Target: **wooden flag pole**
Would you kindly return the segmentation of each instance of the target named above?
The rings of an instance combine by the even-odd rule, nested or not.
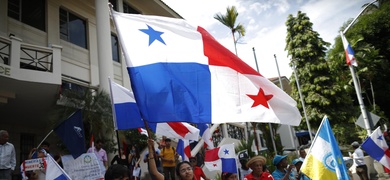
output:
[[[147,132],[148,138],[151,139],[152,139],[151,132],[150,134],[150,129],[146,120],[143,120],[145,127],[145,128]],[[155,155],[156,154],[155,149],[153,146],[153,155]],[[155,157],[153,158],[157,158],[159,157]],[[150,151],[149,154],[150,156]]]

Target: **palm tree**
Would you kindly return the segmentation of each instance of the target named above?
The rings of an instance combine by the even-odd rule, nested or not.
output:
[[[220,13],[215,15],[214,18],[216,19],[226,26],[231,30],[233,38],[235,50],[236,55],[238,55],[236,45],[238,40],[243,36],[245,36],[245,29],[243,25],[239,23],[235,27],[237,16],[238,18],[238,13],[236,7],[234,6],[230,6],[226,8],[226,13],[227,14],[223,15]],[[235,33],[238,33],[239,37],[236,39],[235,37]]]

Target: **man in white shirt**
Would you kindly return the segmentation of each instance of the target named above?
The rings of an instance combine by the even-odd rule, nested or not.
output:
[[[304,161],[307,154],[304,148],[302,146],[299,150],[299,160],[301,160],[303,162]]]
[[[11,180],[12,177],[11,176],[12,171],[15,169],[16,163],[15,149],[13,145],[14,144],[12,144],[8,142],[9,138],[9,136],[8,132],[4,130],[0,130],[0,179]]]
[[[354,149],[354,153],[351,156],[352,160],[353,158],[353,163],[356,167],[356,172],[358,176],[359,176],[361,180],[368,180],[368,174],[367,167],[364,161],[364,154],[360,147],[359,143],[355,141],[351,144]]]
[[[253,170],[246,166],[246,165],[249,159],[249,154],[248,156],[247,151],[242,151],[244,152],[239,152],[238,157],[239,157],[239,161],[241,165],[241,168],[240,166],[238,173],[239,171],[239,180],[244,180],[244,177],[252,172],[252,171]]]

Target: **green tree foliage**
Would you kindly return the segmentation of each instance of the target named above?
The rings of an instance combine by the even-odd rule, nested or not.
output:
[[[252,151],[252,148],[254,140],[254,136],[252,135],[251,134],[247,140],[246,139],[242,139],[240,140],[240,144],[235,148],[235,152],[237,153],[241,151],[246,150],[248,154],[248,155],[250,158],[255,156],[255,152]]]
[[[69,117],[73,113],[78,109],[82,110],[83,121],[85,133],[86,147],[89,147],[89,141],[92,134],[93,134],[95,140],[100,139],[104,141],[104,146],[105,150],[109,152],[113,152],[117,145],[112,141],[112,138],[108,137],[107,134],[114,134],[111,104],[110,98],[108,94],[104,92],[98,92],[94,89],[84,88],[86,89],[68,90],[64,90],[62,93],[61,98],[59,102],[59,106],[56,105],[54,109],[50,114],[54,124],[58,124]]]
[[[358,62],[358,67],[354,68],[359,80],[363,98],[367,110],[376,114],[385,119],[390,115],[390,108],[387,104],[390,99],[390,95],[388,92],[390,85],[388,78],[390,75],[389,59],[390,61],[390,14],[388,13],[390,10],[390,1],[380,1],[379,5],[366,11],[351,28],[347,31],[345,35],[355,52],[355,56]],[[342,83],[349,93],[352,99],[354,99],[354,105],[358,106],[356,95],[352,81],[350,72],[345,62],[345,55],[343,46],[340,37],[337,37],[335,45],[329,52],[329,58],[333,70],[338,73],[342,81],[338,83]],[[344,30],[349,21],[340,29]],[[356,115],[357,118],[360,114],[360,109]],[[380,121],[380,124],[384,123],[386,121]]]
[[[273,138],[275,143],[276,149],[277,154],[282,154],[283,152],[283,148],[284,148],[281,143],[280,135],[276,133],[278,128],[281,126],[278,124],[271,124],[272,130],[274,136],[271,136],[269,123],[257,123],[257,129],[260,129],[262,132],[263,137],[265,140],[266,147],[268,148],[268,152],[265,153],[267,154],[262,154],[266,157],[270,156],[271,157],[275,156],[275,150],[273,145],[272,138]]]
[[[389,65],[390,57],[390,18],[390,1],[380,1],[382,2],[377,10],[372,12],[373,13],[366,14],[360,17],[358,22],[348,31],[346,35],[348,39],[356,40],[356,37],[360,37],[363,40],[355,46],[359,65],[358,70],[358,74],[361,82],[362,92],[365,97],[365,103],[370,105],[370,110],[374,110],[373,104],[374,100],[370,91],[375,92],[375,101],[380,108],[386,113],[383,117],[385,118],[390,116],[390,107],[387,105],[390,99],[390,95],[387,90],[390,89],[390,83],[388,79],[390,75],[390,63]],[[374,111],[380,114],[377,106]]]
[[[300,86],[305,102],[307,114],[311,127],[315,129],[319,127],[323,117],[327,115],[331,122],[333,123],[348,125],[353,123],[349,121],[354,108],[351,99],[346,93],[344,87],[337,83],[338,74],[333,74],[326,58],[326,54],[327,48],[330,44],[324,41],[317,32],[313,30],[312,26],[313,26],[306,14],[298,11],[297,16],[289,15],[286,24],[287,28],[286,47],[288,54],[291,58],[291,66],[295,66],[297,73]],[[292,93],[291,95],[297,102],[300,101],[298,90],[296,84],[296,80],[293,74],[290,81],[292,88]],[[305,123],[306,119],[302,119],[301,128],[307,128]],[[301,103],[298,103],[298,107],[303,114]]]
[[[131,130],[123,131],[124,134],[129,143],[128,148],[131,148],[132,145],[134,145],[141,151],[145,148],[147,147],[147,141],[148,137],[144,135],[140,135],[140,134],[137,129],[135,129]],[[151,135],[155,140],[155,136],[151,130]]]
[[[245,36],[245,29],[243,25],[239,23],[236,26],[236,20],[238,16],[239,15],[235,6],[230,6],[232,7],[227,7],[225,16],[220,13],[215,15],[214,18],[221,22],[223,24],[231,30],[233,38],[235,50],[236,56],[237,54],[237,50],[236,45],[238,40],[243,36]],[[235,36],[235,34],[236,32],[239,36],[236,40]]]

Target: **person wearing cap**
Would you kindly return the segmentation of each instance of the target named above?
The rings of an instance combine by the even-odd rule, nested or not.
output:
[[[276,168],[272,174],[275,180],[295,180],[294,174],[292,173],[292,169],[296,167],[292,164],[290,165],[288,165],[287,156],[277,155],[276,155],[273,160],[273,165],[277,166],[276,167]]]
[[[255,156],[250,159],[247,163],[246,166],[252,169],[252,172],[245,176],[244,180],[274,180],[274,179],[270,173],[265,171],[262,170],[264,170],[263,168],[266,163],[266,158],[262,156],[258,155],[260,156]]]
[[[240,180],[243,180],[245,176],[251,173],[253,171],[246,165],[247,161],[248,163],[249,157],[246,151],[241,151],[243,152],[239,152],[238,157],[241,167],[238,170],[238,175]]]
[[[190,156],[189,161],[193,169],[194,175],[195,176],[197,180],[200,180],[202,178],[206,180],[210,180],[211,179],[207,178],[203,171],[201,167],[197,166],[197,158],[195,157],[191,157]]]
[[[299,159],[294,159],[292,162],[292,163],[295,167],[298,174],[297,175],[297,180],[310,180],[310,178],[303,174],[300,170],[303,163],[303,161],[302,160],[298,158]]]
[[[354,152],[350,156],[353,160],[353,165],[356,166],[356,172],[360,179],[363,180],[367,180],[369,179],[368,176],[367,166],[364,161],[364,154],[362,150],[360,149],[360,145],[359,143],[355,141],[350,145],[354,148]]]

